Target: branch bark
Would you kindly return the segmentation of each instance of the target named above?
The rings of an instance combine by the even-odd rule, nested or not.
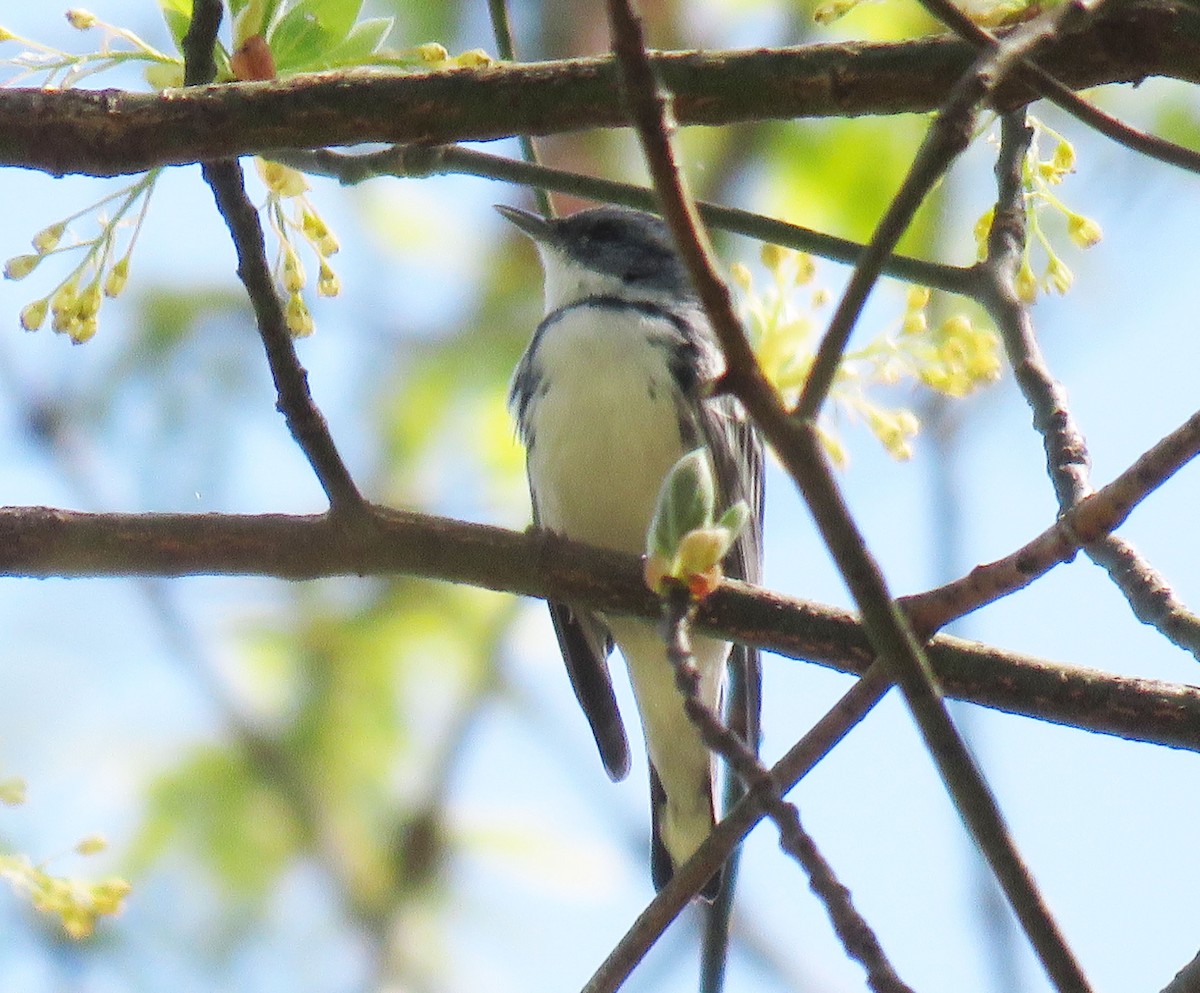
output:
[[[645,586],[640,563],[631,557],[574,543],[543,532],[518,533],[495,527],[367,506],[365,521],[349,532],[330,515],[302,516],[273,515],[95,514],[37,507],[0,509],[0,576],[33,578],[234,575],[300,580],[352,575],[408,575],[542,598],[566,599],[599,609],[657,619],[661,605]],[[946,635],[931,640],[927,654],[947,695],[987,707],[1103,734],[1200,752],[1200,687],[1124,677],[1009,652]],[[702,605],[699,627],[788,657],[810,661],[862,676],[876,657],[860,621],[852,613],[728,581]]]
[[[235,83],[150,94],[117,91],[0,89],[0,165],[30,168],[54,174],[112,175],[286,148],[305,148],[373,142],[440,143],[624,126],[613,59],[594,58],[399,75],[369,73],[303,76],[284,82]],[[673,110],[679,124],[719,125],[754,120],[928,112],[935,109],[978,54],[971,44],[950,34],[895,43],[824,44],[751,51],[656,53],[655,71],[674,97]],[[1038,57],[1039,64],[1073,90],[1161,76],[1200,83],[1200,11],[1183,0],[1116,0],[1085,29],[1067,37]],[[992,102],[1004,109],[1036,98],[1027,85],[1013,81],[999,87]]]

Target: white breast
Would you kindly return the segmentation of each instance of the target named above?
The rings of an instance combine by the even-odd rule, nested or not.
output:
[[[529,412],[534,444],[527,463],[542,525],[577,540],[632,553],[641,553],[662,479],[684,451],[667,349],[648,340],[651,335],[672,336],[678,332],[667,322],[638,311],[583,306],[570,309],[544,331],[535,357],[542,391]]]

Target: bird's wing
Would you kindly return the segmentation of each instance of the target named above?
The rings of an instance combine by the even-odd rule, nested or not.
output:
[[[611,636],[599,617],[593,613],[577,610],[565,603],[548,601],[549,610],[566,669],[576,697],[589,723],[604,767],[611,780],[618,781],[625,778],[631,769],[630,749],[614,694],[606,660],[612,648]],[[539,523],[536,498],[532,498],[534,523]]]
[[[764,453],[761,439],[733,398],[720,397],[701,405],[699,426],[711,457],[718,484],[722,510],[739,500],[744,500],[751,511],[751,519],[735,542],[727,559],[727,573],[733,578],[756,584],[762,581],[762,536],[764,501]],[[729,658],[732,676],[726,720],[751,748],[757,751],[760,734],[760,714],[761,668],[758,649],[736,644]]]

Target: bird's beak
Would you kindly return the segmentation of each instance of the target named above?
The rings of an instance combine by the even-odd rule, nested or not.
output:
[[[553,228],[548,220],[537,214],[518,208],[502,204],[495,204],[495,209],[504,217],[537,243],[547,243],[553,240]]]

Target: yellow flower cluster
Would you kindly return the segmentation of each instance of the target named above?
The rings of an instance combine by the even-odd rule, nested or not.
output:
[[[921,381],[938,392],[954,397],[962,397],[974,392],[979,386],[998,380],[1001,370],[998,336],[990,329],[976,327],[967,316],[959,314],[947,318],[929,338],[928,342],[913,351],[917,361],[916,371]]]
[[[153,170],[136,181],[82,210],[39,231],[30,241],[35,252],[11,257],[2,269],[6,279],[23,280],[49,257],[74,252],[82,252],[83,258],[50,293],[26,305],[20,312],[20,324],[27,331],[38,330],[50,314],[52,329],[69,337],[76,344],[91,340],[98,328],[98,319],[103,297],[118,297],[128,281],[130,260],[148,205],[151,192],[161,170]],[[101,231],[93,238],[64,245],[62,241],[71,224],[88,213],[95,213],[100,221]],[[135,207],[139,208],[133,222],[133,230],[119,258],[114,259],[120,232],[126,223],[125,218]],[[101,209],[115,201],[117,205],[111,217],[102,216]]]
[[[0,875],[18,892],[27,894],[33,907],[40,912],[57,916],[67,934],[74,939],[82,939],[92,935],[98,918],[118,913],[131,888],[125,879],[111,877],[91,883],[52,875],[23,856],[0,856]],[[101,849],[89,848],[82,842],[75,848],[78,854],[85,855]]]
[[[18,35],[0,26],[0,42],[15,41],[26,49],[14,57],[0,60],[0,65],[9,65],[17,71],[15,77],[6,81],[10,84],[40,79],[42,88],[68,89],[85,78],[129,62],[141,62],[150,70],[162,71],[169,67],[182,68],[182,60],[159,51],[130,30],[106,23],[88,10],[74,8],[65,12],[66,19],[73,28],[84,32],[96,29],[103,36],[96,50],[79,54],[67,52]]]
[[[0,855],[0,876],[16,891],[27,895],[31,903],[38,911],[58,916],[67,934],[73,938],[82,939],[92,934],[99,917],[118,913],[131,886],[123,879],[113,877],[90,883],[52,875],[24,855]],[[26,787],[24,781],[16,776],[0,780],[0,804],[17,805],[25,801]],[[80,840],[74,847],[74,853],[83,856],[94,855],[107,849],[107,841],[101,835],[92,835]]]
[[[303,337],[313,333],[314,325],[311,313],[301,293],[307,283],[307,275],[293,239],[294,235],[302,239],[316,256],[318,266],[317,291],[320,296],[331,297],[340,294],[340,281],[329,262],[329,257],[337,253],[340,247],[337,239],[316,211],[307,196],[309,185],[302,173],[285,165],[258,158],[255,162],[259,175],[267,189],[266,212],[279,243],[275,275],[286,296],[285,314],[289,330],[294,337]]]
[[[481,68],[493,65],[494,61],[486,51],[480,48],[472,49],[452,57],[445,46],[436,42],[430,42],[400,54],[399,59],[406,58],[426,64],[438,69],[451,68]]]
[[[976,327],[965,315],[954,315],[931,328],[927,311],[932,295],[926,287],[910,286],[898,333],[881,335],[860,348],[846,352],[831,392],[832,405],[861,421],[896,459],[911,458],[912,441],[919,429],[919,421],[909,409],[886,406],[873,397],[873,387],[892,386],[908,380],[952,397],[963,397],[998,378],[1001,368],[999,340],[992,330]],[[754,352],[764,372],[788,403],[793,403],[801,390],[814,357],[816,334],[813,318],[795,305],[796,288],[812,283],[816,272],[811,256],[774,246],[765,246],[761,260],[772,276],[772,285],[760,293],[755,292],[752,276],[745,266],[735,266],[731,277],[743,292],[743,306]],[[846,450],[827,423],[818,426],[826,451],[837,464],[846,464]],[[829,294],[818,287],[810,296],[813,310],[824,304]]]
[[[1073,283],[1073,273],[1055,249],[1043,227],[1042,216],[1048,210],[1061,216],[1065,221],[1067,237],[1080,249],[1091,248],[1102,240],[1103,232],[1097,221],[1071,209],[1050,188],[1059,185],[1075,170],[1076,154],[1070,142],[1035,118],[1030,117],[1029,121],[1035,132],[1022,169],[1026,215],[1027,236],[1023,256],[1014,281],[1014,289],[1021,302],[1034,303],[1040,291],[1053,291],[1064,295]],[[994,216],[994,207],[981,215],[974,228],[978,260],[985,260],[988,252],[987,242]],[[1046,259],[1040,278],[1035,271],[1033,257],[1035,245]],[[1039,148],[1042,138],[1054,140],[1054,152],[1044,158]]]
[[[813,357],[815,330],[811,316],[797,307],[795,291],[812,283],[817,268],[811,255],[767,243],[761,250],[761,261],[772,277],[772,285],[760,294],[756,292],[749,268],[736,263],[731,273],[734,282],[742,291],[752,348],[764,373],[781,394],[793,401],[806,381]],[[827,300],[827,291],[817,288],[809,300],[814,309]]]

